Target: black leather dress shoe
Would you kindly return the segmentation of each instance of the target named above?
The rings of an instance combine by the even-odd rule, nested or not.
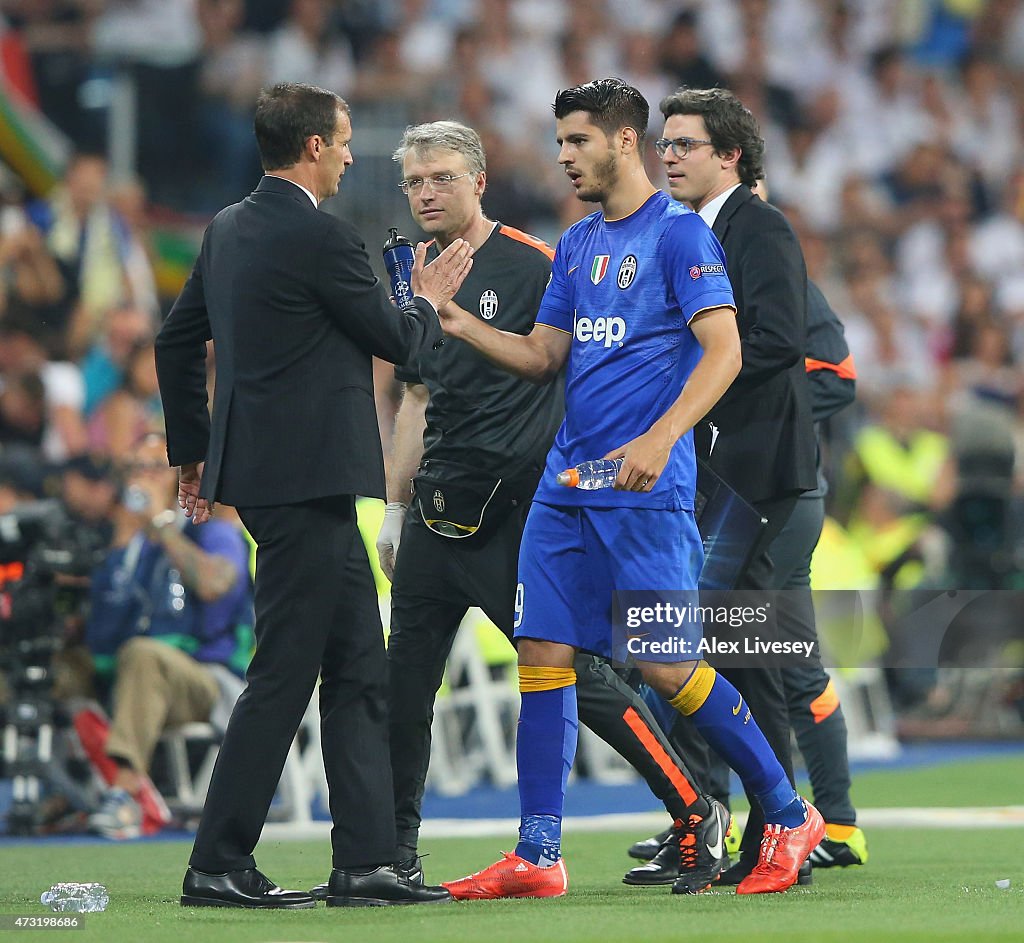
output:
[[[352,906],[383,906],[440,903],[447,903],[453,900],[448,890],[442,887],[415,883],[399,873],[393,865],[383,865],[365,874],[335,868],[331,873],[326,901],[328,907]]]
[[[653,836],[646,839],[635,842],[628,850],[628,855],[633,858],[640,860],[649,861],[653,859],[669,837],[673,829],[669,828]]]
[[[657,852],[647,863],[632,868],[623,878],[623,883],[636,886],[653,886],[673,884],[679,874],[680,857],[678,840],[674,830],[670,829]]]
[[[265,909],[306,909],[316,907],[316,902],[312,896],[302,891],[283,890],[255,868],[221,873],[205,873],[189,867],[185,874],[180,902],[183,906],[234,907]]]
[[[756,860],[747,859],[741,857],[737,863],[723,872],[716,883],[725,886],[736,886],[746,877],[750,874],[756,864]],[[813,884],[813,876],[811,863],[808,858],[800,867],[796,884],[801,887]]]
[[[417,855],[394,864],[395,870],[401,876],[406,878],[413,884],[423,886],[425,881],[422,865],[422,859]],[[327,881],[310,889],[309,894],[317,900],[326,900],[329,895],[329,885]]]

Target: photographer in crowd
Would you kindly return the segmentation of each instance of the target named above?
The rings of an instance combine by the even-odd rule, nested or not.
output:
[[[86,640],[100,677],[113,675],[113,717],[105,750],[117,769],[99,811],[90,816],[91,829],[112,839],[138,836],[143,816],[137,797],[147,783],[147,773],[155,745],[166,727],[208,720],[222,690],[217,675],[225,669],[243,675],[252,646],[253,603],[248,547],[237,525],[216,519],[201,528],[184,527],[185,520],[175,513],[177,477],[174,469],[166,465],[166,444],[163,436],[150,434],[139,443],[126,470],[126,491],[115,516],[115,531],[111,552],[93,574]]]

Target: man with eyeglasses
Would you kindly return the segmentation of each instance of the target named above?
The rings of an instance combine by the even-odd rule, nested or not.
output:
[[[768,590],[775,587],[769,546],[790,518],[799,495],[816,487],[816,447],[805,368],[807,285],[806,267],[797,237],[783,214],[752,192],[764,175],[764,144],[754,117],[729,90],[717,89],[680,89],[659,103],[665,120],[663,136],[655,145],[666,171],[670,196],[692,208],[710,226],[725,250],[726,268],[735,297],[743,363],[738,376],[694,430],[696,453],[769,521],[737,590]],[[792,768],[788,715],[779,665],[764,663],[721,668],[741,693],[791,780]],[[740,860],[721,876],[722,884],[741,884],[762,862],[771,827],[765,826],[759,804],[751,800],[752,813],[744,834]],[[692,724],[676,723],[674,741],[706,779],[706,766],[697,759],[707,754]],[[775,609],[770,606],[768,623],[758,627],[762,639],[775,637]]]
[[[113,716],[105,751],[112,763],[104,764],[112,776],[99,810],[89,817],[90,829],[110,839],[137,838],[143,827],[143,805],[148,816],[146,831],[167,823],[166,811],[160,821],[161,802],[154,802],[147,774],[157,741],[167,727],[208,720],[222,692],[218,676],[225,671],[242,678],[252,647],[253,596],[248,547],[237,525],[218,519],[201,528],[185,527],[186,520],[176,512],[177,475],[167,464],[165,438],[154,434],[137,443],[125,472],[126,489],[115,515],[115,530],[110,552],[92,575],[86,639],[100,682],[112,682]]]
[[[479,606],[510,640],[513,634],[519,548],[529,506],[564,411],[562,375],[540,385],[506,372],[464,343],[453,339],[420,351],[416,360],[395,370],[405,385],[388,472],[388,504],[377,544],[382,569],[392,581],[392,614],[388,653],[390,673],[390,739],[400,860],[407,874],[422,880],[418,849],[421,803],[429,759],[433,703],[458,626],[470,606]],[[431,255],[461,236],[474,247],[474,266],[453,301],[481,322],[520,336],[531,331],[551,272],[552,248],[538,239],[488,218],[481,207],[486,185],[485,155],[477,132],[455,121],[439,121],[408,128],[394,155],[404,174],[399,186],[408,196],[413,219],[435,241]],[[673,818],[684,817],[690,803],[688,774],[641,698],[614,673],[608,660],[581,653],[576,660],[580,719],[638,769]],[[443,511],[435,505],[438,493],[443,497]]]
[[[417,880],[423,880],[417,851],[422,797],[429,759],[433,704],[458,627],[470,606],[480,606],[496,624],[510,634],[515,586],[515,563],[524,517],[543,464],[544,454],[562,416],[557,387],[525,383],[494,367],[468,346],[449,340],[421,350],[414,360],[394,370],[405,389],[396,422],[387,478],[388,501],[377,545],[382,570],[392,580],[391,627],[388,646],[390,735],[399,859]],[[413,220],[432,239],[431,256],[461,237],[474,248],[474,267],[455,296],[461,306],[506,331],[528,332],[550,273],[551,248],[541,240],[488,218],[481,205],[487,183],[486,156],[476,131],[455,121],[437,121],[408,128],[393,156],[401,171],[400,189],[407,194]]]
[[[601,207],[561,236],[534,328],[526,336],[497,330],[451,302],[439,311],[446,334],[471,346],[502,368],[535,382],[548,381],[566,367],[566,410],[528,516],[520,551],[514,634],[517,643],[522,700],[517,740],[521,817],[518,846],[491,867],[445,885],[457,899],[561,896],[569,883],[560,845],[565,786],[574,759],[578,713],[576,655],[581,650],[607,656],[633,654],[643,678],[679,712],[689,717],[739,774],[772,824],[772,849],[737,893],[783,891],[795,882],[799,865],[824,831],[819,813],[799,797],[736,689],[701,658],[701,619],[688,616],[673,626],[648,622],[636,637],[613,636],[613,596],[618,591],[647,591],[649,601],[670,593],[692,613],[704,553],[693,513],[696,471],[691,430],[726,390],[741,367],[733,297],[721,249],[704,220],[654,187],[644,171],[642,155],[650,108],[640,92],[617,79],[602,79],[559,92],[554,103],[559,160],[578,197]],[[680,870],[672,892],[691,895],[707,890],[725,865],[726,810],[690,786],[687,813],[675,823]],[[593,491],[561,487],[558,473],[585,460],[623,459],[614,488]]]

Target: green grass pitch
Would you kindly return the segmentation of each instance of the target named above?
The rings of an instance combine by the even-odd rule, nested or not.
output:
[[[871,859],[867,867],[815,872],[815,885],[778,895],[740,898],[724,890],[695,898],[673,897],[667,888],[631,888],[619,883],[630,863],[624,848],[639,835],[631,833],[569,833],[564,846],[570,874],[570,894],[560,900],[476,902],[429,907],[374,909],[325,909],[283,913],[181,908],[176,901],[189,845],[177,841],[118,845],[0,845],[0,913],[45,914],[37,895],[55,880],[100,880],[110,888],[111,904],[106,913],[86,916],[84,929],[46,933],[79,941],[188,941],[192,943],[247,943],[251,941],[356,941],[422,943],[437,941],[485,941],[489,943],[582,943],[586,941],[848,941],[971,941],[1024,940],[1024,859],[1021,829],[964,829],[879,828],[869,831]],[[1021,801],[1024,759],[1016,757],[932,769],[872,774],[857,781],[861,806],[1002,804]],[[326,878],[329,852],[325,841],[262,843],[257,853],[260,865],[273,879],[289,887],[307,887]],[[427,874],[433,880],[457,877],[491,863],[514,839],[448,839],[425,842]],[[1010,890],[997,889],[995,881],[1009,878]],[[29,930],[10,936],[22,940]]]

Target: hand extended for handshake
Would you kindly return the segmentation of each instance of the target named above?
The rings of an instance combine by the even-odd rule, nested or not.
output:
[[[427,247],[427,243],[417,243],[414,266],[411,275],[411,281],[414,294],[424,297],[434,306],[435,310],[439,310],[450,302],[472,267],[473,250],[469,243],[462,239],[456,239],[429,264],[424,265]]]

